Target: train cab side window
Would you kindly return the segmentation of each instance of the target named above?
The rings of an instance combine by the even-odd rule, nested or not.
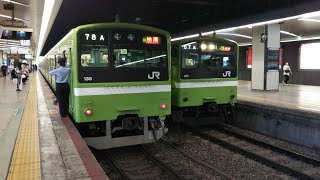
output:
[[[198,43],[196,42],[190,42],[192,43],[188,43],[181,45],[181,57],[182,63],[181,61],[182,66],[180,66],[184,69],[188,69],[197,68],[199,67],[199,59],[198,48]]]
[[[108,50],[107,46],[94,46],[86,45],[81,47],[81,66],[84,67],[107,67],[109,66],[108,55]]]

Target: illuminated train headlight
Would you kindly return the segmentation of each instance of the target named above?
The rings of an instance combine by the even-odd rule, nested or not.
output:
[[[210,44],[209,47],[210,50],[214,50],[215,49],[215,45],[214,44]]]
[[[89,108],[85,109],[84,114],[87,116],[91,116],[93,112],[92,109],[87,109]]]
[[[201,44],[201,50],[206,50],[207,49],[207,45],[205,44]]]

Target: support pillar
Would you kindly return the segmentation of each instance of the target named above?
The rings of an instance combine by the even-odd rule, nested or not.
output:
[[[252,51],[252,83],[252,89],[257,90],[279,90],[279,65],[280,43],[280,24],[273,24],[269,25],[262,26],[254,27],[252,31],[253,32]]]

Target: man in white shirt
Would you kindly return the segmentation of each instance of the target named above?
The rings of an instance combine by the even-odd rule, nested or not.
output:
[[[288,62],[286,62],[286,63],[283,67],[283,74],[285,78],[285,81],[282,82],[285,83],[287,85],[289,80],[290,72],[292,75],[292,72],[290,66],[289,67]]]

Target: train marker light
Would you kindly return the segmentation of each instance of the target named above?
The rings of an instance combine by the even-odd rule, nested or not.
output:
[[[161,109],[165,110],[167,107],[167,106],[164,102],[161,106]]]
[[[221,51],[228,51],[226,52],[231,51],[231,47],[227,46],[220,46],[219,49]]]
[[[201,50],[206,50],[207,49],[207,45],[205,44],[201,44]]]
[[[86,109],[84,112],[86,116],[91,116],[93,112],[91,109]]]

